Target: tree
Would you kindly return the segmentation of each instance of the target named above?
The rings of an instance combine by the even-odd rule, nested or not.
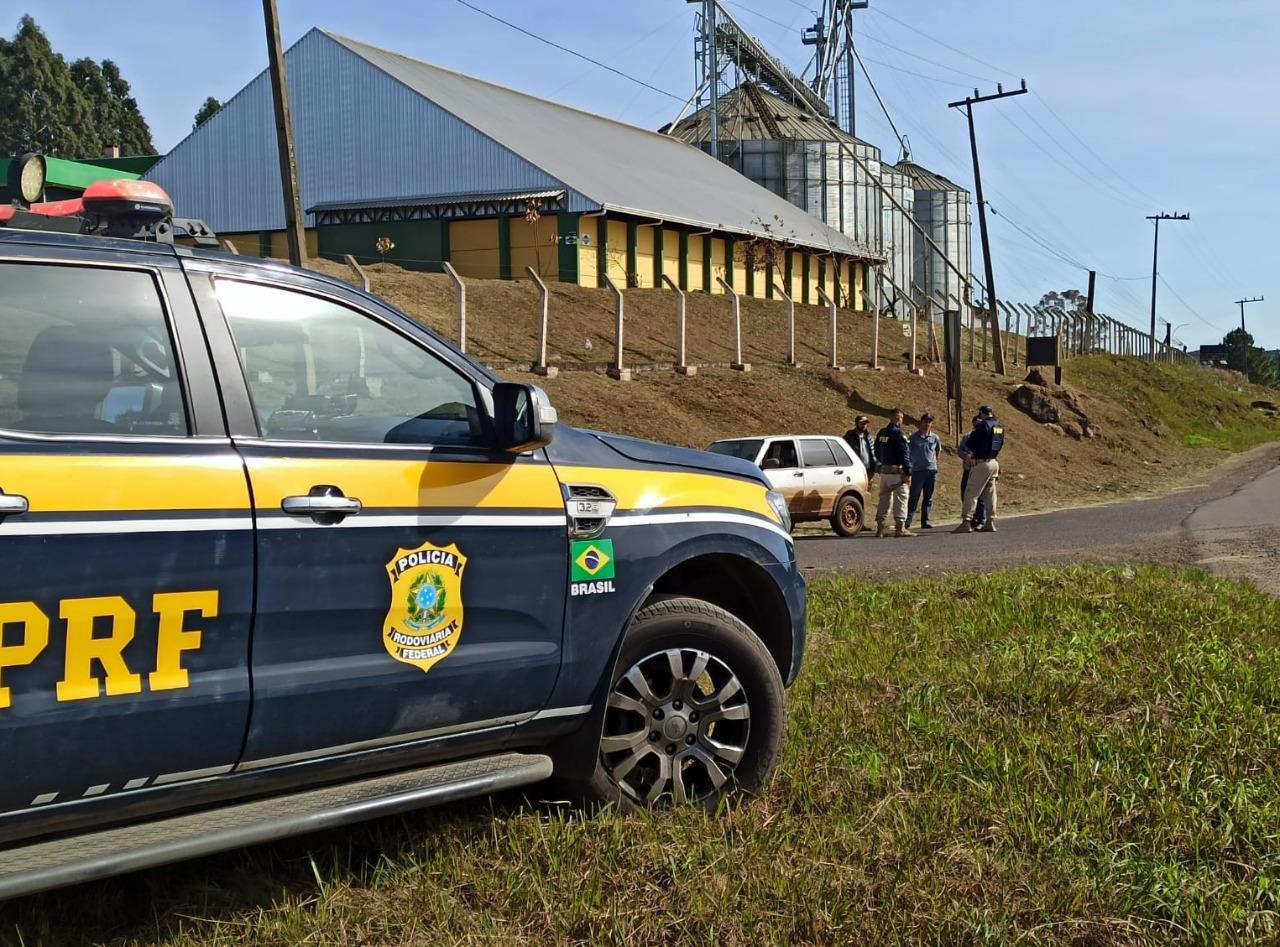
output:
[[[125,154],[149,154],[155,151],[147,124],[117,65],[109,59],[99,64],[85,57],[70,64],[55,51],[32,17],[23,16],[13,41],[0,40],[0,154],[34,151],[74,158],[98,156],[105,146],[118,145]]]
[[[214,97],[210,96],[204,102],[196,114],[193,123],[193,129],[198,127],[207,121],[222,108],[222,103]]]
[[[1232,330],[1223,339],[1222,344],[1228,348],[1227,359],[1228,367],[1245,374],[1250,381],[1256,384],[1280,387],[1280,362],[1263,349],[1254,345],[1254,340],[1251,334],[1242,328]]]
[[[77,88],[65,59],[54,52],[47,38],[30,16],[23,16],[13,40],[0,46],[0,154],[39,151],[54,155],[77,156],[98,153],[98,141],[92,125],[92,115],[85,98]]]

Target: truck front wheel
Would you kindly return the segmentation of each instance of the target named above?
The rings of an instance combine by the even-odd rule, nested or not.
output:
[[[627,633],[607,699],[595,768],[585,788],[588,799],[631,807],[693,803],[711,807],[728,794],[758,792],[767,784],[780,755],[786,720],[785,692],[777,666],[764,644],[743,622],[725,610],[697,598],[669,597],[650,603],[638,612]]]

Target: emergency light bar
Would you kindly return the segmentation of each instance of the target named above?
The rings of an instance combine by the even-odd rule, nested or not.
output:
[[[44,191],[44,158],[39,155],[26,155],[10,163],[9,183],[13,204],[0,207],[0,226],[51,232],[104,235],[172,243],[176,233],[193,241],[198,246],[219,247],[217,237],[203,221],[175,218],[173,203],[168,194],[154,182],[131,179],[106,179],[89,184],[80,198],[44,203],[32,201]]]

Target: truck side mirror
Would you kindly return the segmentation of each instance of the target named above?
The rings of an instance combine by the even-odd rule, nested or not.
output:
[[[519,383],[501,382],[493,390],[495,435],[498,449],[513,453],[529,453],[545,447],[552,442],[558,417],[545,392],[537,386]]]

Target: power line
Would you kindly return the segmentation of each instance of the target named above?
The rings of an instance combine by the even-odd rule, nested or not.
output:
[[[1168,289],[1189,313],[1203,323],[1216,331],[1223,331],[1221,327],[1204,318],[1200,313],[1188,304],[1165,278],[1162,274],[1158,274],[1159,281]]]
[[[961,70],[947,64],[918,54],[882,39],[864,28],[859,35],[863,38],[925,63],[954,72],[967,78],[993,83],[998,81],[987,76],[980,75]]]
[[[653,30],[630,43],[613,51],[610,55],[614,57],[618,57],[644,43],[686,15],[685,11],[681,10]],[[548,97],[554,97],[567,88],[575,84],[593,73],[596,67],[592,64],[592,67],[565,81],[550,92]],[[680,38],[683,42],[683,33]]]
[[[1056,137],[1045,128],[1036,117],[1019,103],[1017,107],[1055,147],[1071,157],[1087,174],[1101,185],[1111,191],[1122,200],[1131,203],[1135,206],[1141,206],[1137,199],[1121,190],[1107,181],[1092,168],[1059,142]]]
[[[653,85],[606,64],[530,31],[479,7],[465,0],[455,0],[459,4],[524,35],[603,69],[611,73],[682,103],[685,98]]]
[[[855,59],[882,110],[901,148],[904,158],[908,153],[908,148],[906,143],[899,131],[874,81],[867,70],[859,53],[853,48]],[[849,81],[853,81],[855,77],[851,76]]]
[[[979,64],[1011,77],[1016,77],[1017,74],[988,62],[947,43],[888,13],[879,7],[873,7],[868,10],[876,15],[882,16],[915,33],[947,49]]]
[[[1012,227],[1053,255],[1055,257],[1065,263],[1086,272],[1091,271],[1089,267],[1055,249],[1048,243],[1027,229],[1018,224],[1006,215],[1001,213],[988,201],[987,206],[993,215],[1000,217]]]

